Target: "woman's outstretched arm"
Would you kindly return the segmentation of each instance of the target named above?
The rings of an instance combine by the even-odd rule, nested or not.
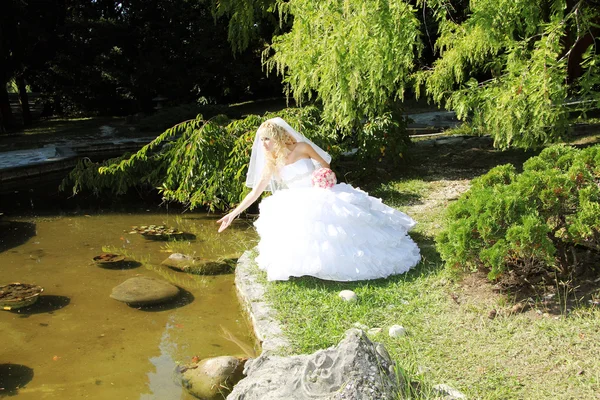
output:
[[[218,230],[219,233],[226,229],[232,223],[234,219],[256,201],[266,188],[271,178],[270,176],[263,178],[242,201],[236,208],[216,222],[221,224]]]

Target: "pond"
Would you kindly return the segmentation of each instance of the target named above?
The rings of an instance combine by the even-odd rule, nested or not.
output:
[[[58,216],[5,216],[0,222],[0,285],[17,282],[41,285],[45,290],[34,305],[14,310],[0,310],[0,330],[3,334],[0,349],[0,397],[13,396],[18,399],[55,399],[78,398],[105,399],[193,399],[174,380],[174,369],[178,362],[188,363],[194,355],[201,358],[225,355],[239,355],[258,350],[251,328],[237,300],[232,273],[204,277],[173,270],[160,264],[172,253],[183,253],[210,259],[239,255],[255,242],[255,234],[250,224],[242,221],[221,234],[217,234],[216,217],[198,213],[170,213],[164,210],[158,212],[145,210],[132,213],[69,213]],[[110,298],[113,287],[134,276],[154,277],[174,284],[182,290],[176,300],[161,306],[133,307]],[[132,227],[152,224],[173,227],[188,234],[183,241],[148,240],[138,233],[132,233]],[[101,268],[92,259],[103,252],[120,253],[135,261],[117,269]]]

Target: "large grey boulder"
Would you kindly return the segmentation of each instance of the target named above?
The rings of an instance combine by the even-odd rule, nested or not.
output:
[[[163,303],[173,298],[179,294],[179,288],[165,281],[155,279],[148,277],[140,276],[128,279],[113,289],[110,297],[116,300],[127,303],[131,305],[138,305],[142,306]]]
[[[327,399],[377,400],[394,399],[400,384],[397,380],[393,370],[393,363],[383,345],[372,343],[363,331],[358,329],[351,329],[346,332],[346,337],[336,346],[307,355],[282,357],[264,353],[256,359],[247,361],[244,372],[247,376],[238,383],[227,399],[232,400],[276,400]]]

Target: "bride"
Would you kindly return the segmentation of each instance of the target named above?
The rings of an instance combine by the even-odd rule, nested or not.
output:
[[[420,250],[407,233],[415,224],[414,220],[405,214],[382,203],[380,199],[369,196],[366,192],[343,183],[338,184],[329,189],[312,187],[311,176],[316,169],[330,167],[331,156],[291,127],[282,119],[278,117],[264,122],[257,131],[245,184],[253,189],[234,210],[216,222],[220,224],[219,233],[225,229],[267,189],[274,193],[259,204],[260,216],[254,223],[260,238],[256,261],[259,267],[267,272],[267,280],[287,280],[292,276],[311,276],[332,281],[351,281],[382,278],[406,272],[420,261]]]

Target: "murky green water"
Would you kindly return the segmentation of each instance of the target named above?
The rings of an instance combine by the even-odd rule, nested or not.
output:
[[[219,235],[213,218],[198,214],[160,214],[147,212],[134,214],[71,215],[45,218],[4,217],[0,227],[0,285],[15,282],[32,283],[43,287],[44,291],[37,303],[25,309],[0,312],[0,373],[5,389],[0,391],[0,397],[12,395],[17,399],[71,399],[78,398],[101,399],[193,399],[173,380],[176,362],[188,362],[193,355],[201,358],[223,355],[244,355],[239,346],[224,337],[223,328],[249,347],[256,347],[251,329],[238,303],[232,274],[206,277],[177,272],[159,264],[174,251],[209,258],[238,254],[251,247],[255,236],[250,224],[241,222]],[[127,279],[139,275],[167,280],[183,289],[177,301],[161,307],[138,309],[109,298],[112,289]],[[151,224],[172,226],[196,236],[195,240],[184,242],[164,242],[147,240],[138,234],[129,234],[130,227]],[[91,259],[104,251],[119,251],[138,261],[139,267],[115,270],[100,268]],[[10,386],[21,385],[17,390]]]

